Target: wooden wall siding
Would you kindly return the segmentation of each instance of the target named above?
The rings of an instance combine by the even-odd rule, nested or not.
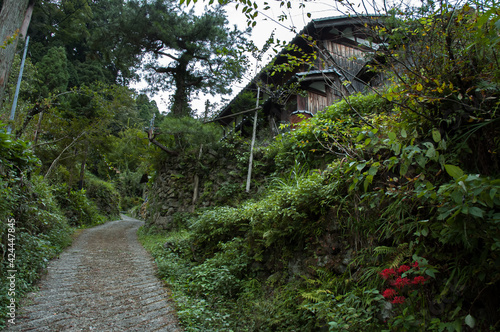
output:
[[[328,85],[326,89],[326,93],[327,103],[328,106],[332,105],[336,102],[340,101],[342,98],[342,93],[346,94],[347,92],[348,91],[344,91],[341,93],[338,88],[339,87],[336,87]],[[343,88],[344,90],[346,89],[344,88]]]
[[[326,50],[332,55],[335,60],[336,64],[346,71],[355,75],[361,70],[365,63],[363,59],[365,52],[356,48],[336,43],[330,40],[325,40],[323,44]],[[330,59],[325,59],[328,64]]]
[[[328,106],[328,100],[327,96],[326,96],[309,91],[308,94],[308,106],[307,110],[313,114],[315,115],[318,111],[322,111],[324,108]]]
[[[297,95],[297,103],[296,110],[301,111],[308,111],[308,102],[306,98],[307,97],[300,96],[302,95]]]
[[[343,83],[339,77],[336,77],[335,79],[328,84],[327,96],[329,99],[329,105],[330,105],[346,96],[350,94],[347,88]]]

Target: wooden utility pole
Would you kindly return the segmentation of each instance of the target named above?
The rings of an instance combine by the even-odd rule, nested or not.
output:
[[[199,186],[199,176],[197,172],[196,172],[194,176],[194,186],[192,204],[192,211],[190,212],[194,212],[197,200],[198,200]],[[200,145],[200,150],[198,156],[198,164],[200,161],[202,156],[203,150],[203,144]]]
[[[250,155],[249,159],[248,176],[247,174],[246,192],[248,193],[250,190],[251,176],[253,164],[253,151],[255,142],[257,126],[258,113],[258,109],[260,94],[260,87],[258,87],[257,94],[256,108],[254,117],[253,130],[251,145]]]

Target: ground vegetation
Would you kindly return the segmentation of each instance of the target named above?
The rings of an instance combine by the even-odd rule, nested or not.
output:
[[[141,237],[156,259],[160,275],[172,287],[182,325],[189,331],[315,331],[319,330],[416,331],[487,331],[499,329],[500,319],[498,300],[492,295],[499,292],[499,197],[498,66],[498,7],[492,1],[454,5],[430,2],[419,8],[389,10],[387,20],[372,31],[387,44],[374,55],[373,70],[382,71],[390,83],[369,93],[345,98],[261,149],[264,154],[268,180],[265,191],[234,206],[222,205],[179,216],[184,226],[168,233],[143,228]]]

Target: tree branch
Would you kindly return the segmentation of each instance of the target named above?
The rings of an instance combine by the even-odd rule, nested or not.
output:
[[[68,136],[64,136],[64,137],[48,142],[39,143],[33,146],[35,148],[36,148],[43,145],[49,144],[53,144],[65,139],[69,137]]]
[[[175,68],[167,67],[160,67],[156,68],[152,68],[154,69],[156,73],[173,73],[175,72]]]
[[[145,132],[148,134],[148,140],[153,144],[157,146],[162,150],[171,155],[178,155],[178,153],[177,152],[166,147],[155,139],[155,135],[156,136],[153,132],[153,130],[155,129],[151,128]]]
[[[163,52],[159,51],[155,51],[156,54],[162,55],[170,58],[176,61],[179,61],[180,59],[170,54]]]
[[[83,131],[67,146],[66,146],[58,156],[52,163],[44,177],[44,179],[46,179],[52,170],[66,150],[68,149],[76,143],[82,136],[86,134],[86,131]]]

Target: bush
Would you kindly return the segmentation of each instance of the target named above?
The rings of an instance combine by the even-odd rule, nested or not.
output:
[[[117,189],[121,197],[120,205],[120,209],[126,211],[140,204],[142,204],[143,200],[142,196],[143,194],[143,190],[145,183],[141,184],[141,179],[144,173],[140,171],[134,172],[127,170],[119,174],[119,175],[115,181]]]
[[[54,196],[54,188],[47,184],[41,176],[36,176],[18,167],[22,171],[18,179],[14,178],[8,192],[2,191],[9,200],[9,206],[1,211],[0,230],[1,243],[0,247],[1,251],[0,274],[3,281],[12,275],[8,270],[15,270],[16,284],[14,297],[17,305],[22,296],[33,289],[33,285],[38,278],[42,269],[46,267],[49,260],[61,252],[71,241],[70,235],[72,231],[68,225],[67,220],[61,211]],[[9,283],[3,282],[0,286],[0,327],[4,325],[7,312],[7,305],[10,301]],[[27,179],[31,174],[31,180]],[[1,180],[6,182],[6,178]]]
[[[119,216],[120,195],[112,183],[107,182],[100,179],[96,177],[91,174],[87,173],[85,180],[84,186],[86,195],[90,200],[94,202],[98,209],[100,213],[104,215],[108,219],[114,218],[118,218]]]
[[[453,326],[494,326],[497,314],[483,315],[487,311],[493,313],[499,302],[486,296],[483,290],[498,291],[498,266],[494,262],[500,249],[498,226],[500,206],[500,190],[498,177],[471,174],[463,167],[455,146],[449,144],[454,138],[436,128],[402,120],[397,113],[389,112],[390,107],[382,96],[354,96],[351,104],[358,112],[351,112],[346,103],[340,103],[304,123],[267,149],[267,160],[275,160],[275,177],[270,181],[265,194],[234,207],[223,206],[204,210],[188,222],[190,235],[184,239],[182,249],[158,254],[163,266],[184,266],[180,276],[163,269],[180,294],[182,318],[195,327],[226,326],[236,329],[249,322],[248,329],[273,330],[328,328],[332,331],[358,329],[375,330],[390,328],[396,330],[449,329]],[[411,272],[400,271],[401,296],[393,303],[382,295],[384,285],[378,274],[386,269],[404,266],[415,260],[420,264],[419,276],[423,282],[412,288],[403,283]],[[442,309],[438,319],[426,303]],[[247,316],[242,318],[229,309],[232,304]],[[242,266],[237,270],[239,259],[230,258],[234,252],[243,257]],[[211,315],[219,318],[211,325],[203,320]],[[260,295],[259,299],[250,296],[253,291]],[[287,287],[293,283],[295,294]],[[317,269],[324,264],[326,273]],[[266,309],[257,310],[257,303]]]
[[[72,226],[87,226],[100,224],[106,221],[106,217],[99,213],[97,205],[86,196],[86,190],[72,190],[68,190],[67,184],[64,183],[57,188],[56,195],[59,205],[63,207],[63,212]]]

